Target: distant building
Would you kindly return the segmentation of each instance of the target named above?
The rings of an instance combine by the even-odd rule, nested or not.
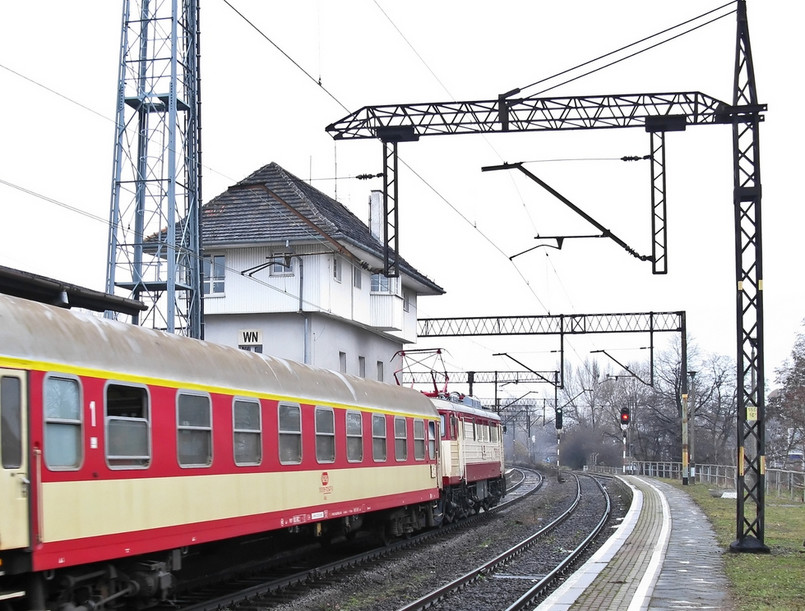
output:
[[[392,356],[406,345],[416,341],[417,300],[420,296],[445,294],[443,289],[401,259],[399,278],[387,278],[381,274],[383,243],[365,224],[341,204],[273,163],[267,164],[202,207],[202,230],[205,339],[373,379],[393,382]],[[381,227],[382,205],[378,212],[370,212],[370,225]],[[382,195],[375,191],[369,199],[379,206]]]

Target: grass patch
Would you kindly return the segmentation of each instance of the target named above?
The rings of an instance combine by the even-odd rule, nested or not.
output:
[[[805,538],[805,505],[766,496],[764,537],[766,546],[772,551],[768,554],[740,553],[729,553],[729,544],[736,539],[736,499],[715,498],[710,494],[707,484],[684,486],[676,480],[663,480],[687,493],[701,507],[713,526],[718,542],[724,549],[725,570],[738,611],[775,610],[805,610],[805,548],[802,543]]]

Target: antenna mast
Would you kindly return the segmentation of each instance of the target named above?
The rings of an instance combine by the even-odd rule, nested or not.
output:
[[[142,314],[131,317],[133,323],[193,337],[202,337],[200,233],[200,146],[198,0],[125,0],[123,8],[114,159],[106,290],[111,294],[121,289],[134,299],[143,301],[148,309]]]

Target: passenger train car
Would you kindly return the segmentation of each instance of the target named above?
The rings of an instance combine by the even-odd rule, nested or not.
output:
[[[369,529],[385,537],[402,535],[494,505],[504,495],[502,433],[497,415],[446,397],[429,397],[413,389],[370,381],[271,357],[137,327],[0,294],[0,608],[72,610],[143,607],[173,597],[189,559],[221,554],[222,543],[292,535],[329,539]]]

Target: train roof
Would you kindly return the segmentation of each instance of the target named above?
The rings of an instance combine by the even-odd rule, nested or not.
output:
[[[499,414],[493,411],[479,407],[474,407],[462,401],[458,401],[443,397],[431,397],[431,401],[438,410],[449,410],[481,417],[491,420],[497,421],[501,420]]]
[[[116,379],[120,381],[161,384],[195,390],[271,397],[319,404],[363,407],[435,418],[437,413],[428,398],[415,390],[343,374],[287,360],[114,321],[82,312],[71,311],[7,295],[0,295],[0,366],[39,369]]]

